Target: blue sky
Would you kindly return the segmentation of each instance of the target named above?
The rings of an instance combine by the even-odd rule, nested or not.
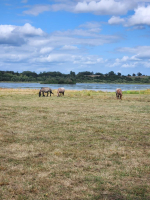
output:
[[[45,71],[59,71],[63,73],[89,71],[105,73],[112,71],[126,75],[140,72],[146,75],[150,75],[150,0],[75,0],[34,0],[0,0],[0,70],[9,70],[21,72],[24,71],[34,71],[38,73]]]

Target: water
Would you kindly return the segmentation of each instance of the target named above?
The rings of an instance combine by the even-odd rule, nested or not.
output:
[[[0,88],[17,88],[28,89],[26,88],[33,89],[39,89],[42,87],[49,87],[53,89],[58,89],[59,87],[63,87],[67,90],[98,90],[110,92],[114,92],[116,88],[120,88],[124,91],[129,90],[141,90],[150,89],[150,85],[146,84],[142,85],[143,84],[108,84],[90,83],[86,83],[68,84],[49,84],[31,83],[13,83],[15,82],[10,83],[4,82],[0,82]]]

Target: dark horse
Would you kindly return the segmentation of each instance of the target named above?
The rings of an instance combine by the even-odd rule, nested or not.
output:
[[[39,92],[39,96],[40,98],[42,92],[44,97],[45,96],[44,93],[47,93],[47,97],[49,92],[51,97],[51,94],[53,94],[52,89],[47,87],[42,87]]]
[[[116,91],[116,98],[119,99],[119,97],[122,101],[122,90],[119,88],[117,88]]]

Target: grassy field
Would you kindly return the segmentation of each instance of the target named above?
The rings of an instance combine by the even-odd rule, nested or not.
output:
[[[124,92],[122,101],[115,98],[115,93],[108,93],[92,91],[66,91],[65,97],[56,97],[56,93],[50,97],[38,97],[38,90],[14,89],[0,89],[0,199],[5,200],[11,200],[15,199],[20,200],[32,199],[37,200],[70,200],[100,200],[150,200],[150,90],[137,92],[131,91]]]

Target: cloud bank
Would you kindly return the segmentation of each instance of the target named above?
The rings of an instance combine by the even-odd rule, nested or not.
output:
[[[23,25],[0,25],[0,66],[13,67],[21,65],[22,69],[30,69],[30,66],[37,70],[47,70],[51,66],[51,70],[60,69],[69,70],[71,69],[64,66],[72,66],[71,70],[79,68],[86,70],[95,66],[103,68],[103,67],[134,68],[142,66],[148,68],[150,65],[150,50],[149,43],[145,46],[137,46],[131,47],[129,43],[130,48],[126,47],[115,49],[115,47],[126,45],[126,41],[128,42],[129,33],[129,30],[142,29],[138,33],[150,25],[150,0],[88,0],[60,0],[44,1],[40,4],[35,4],[28,0],[20,0],[22,10],[20,14],[24,20],[30,22]],[[77,21],[76,25],[72,25],[69,27],[67,23],[64,29],[49,29],[50,34],[44,31],[44,27],[46,31],[48,27],[44,26],[44,22],[41,26],[37,27],[33,24],[37,24],[41,14],[43,14],[41,19],[46,21],[48,16],[52,16],[50,12],[55,12],[62,13],[58,11],[67,11],[66,16],[73,16],[77,19],[82,17],[81,24]],[[89,21],[84,20],[88,12],[90,17],[96,21]],[[117,25],[115,28],[109,25]],[[44,19],[44,13],[46,14]],[[19,21],[18,24],[22,24]],[[43,27],[43,31],[40,27]]]

